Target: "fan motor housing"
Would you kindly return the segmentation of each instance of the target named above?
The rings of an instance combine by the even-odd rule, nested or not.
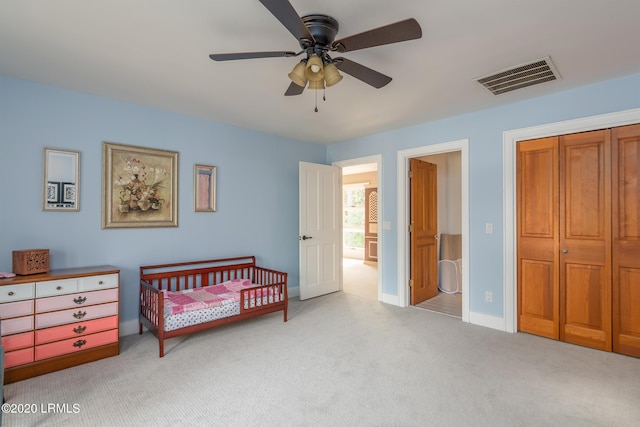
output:
[[[315,45],[319,45],[325,47],[330,47],[331,43],[334,41],[339,29],[338,21],[328,15],[316,14],[312,14],[301,17],[302,20],[315,40]],[[305,40],[301,40],[300,44],[302,48],[310,47]]]

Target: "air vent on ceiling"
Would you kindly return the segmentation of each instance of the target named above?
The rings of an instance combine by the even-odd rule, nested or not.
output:
[[[530,86],[554,80],[561,78],[549,56],[529,63],[524,64],[483,77],[476,80],[495,95],[497,95]]]

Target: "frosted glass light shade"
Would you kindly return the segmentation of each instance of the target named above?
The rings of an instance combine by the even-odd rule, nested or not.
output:
[[[336,66],[332,63],[329,63],[324,66],[324,78],[326,82],[326,86],[329,87],[333,86],[341,81],[343,77],[339,72]]]
[[[307,82],[307,78],[305,75],[305,69],[307,65],[304,61],[300,61],[287,76],[298,86],[305,87]]]
[[[305,75],[308,80],[313,82],[317,81],[321,81],[324,77],[323,63],[321,58],[317,55],[313,55],[309,57],[305,70]]]
[[[318,81],[309,81],[308,88],[308,89],[313,90],[321,90],[325,88],[324,81],[325,80],[320,80]]]

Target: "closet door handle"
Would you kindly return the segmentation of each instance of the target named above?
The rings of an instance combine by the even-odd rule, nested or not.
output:
[[[568,249],[564,248],[560,251],[564,254],[567,254],[568,253]]]

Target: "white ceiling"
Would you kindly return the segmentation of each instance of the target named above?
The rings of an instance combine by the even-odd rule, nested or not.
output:
[[[299,51],[298,42],[258,0],[2,0],[0,7],[0,74],[136,103],[301,140],[327,144],[555,92],[616,77],[640,72],[640,57],[638,53],[640,1],[636,0],[367,0],[289,0],[300,16],[317,12],[330,15],[340,21],[338,39],[413,16],[424,30],[422,39],[345,53],[344,57],[393,77],[391,84],[377,90],[350,76],[326,91],[327,101],[318,100],[319,113],[314,112],[316,90],[293,97],[282,96],[290,83],[287,75],[300,58],[274,58],[219,62],[209,60],[209,53],[257,51]],[[474,79],[549,55],[563,79],[498,96],[491,94]]]

